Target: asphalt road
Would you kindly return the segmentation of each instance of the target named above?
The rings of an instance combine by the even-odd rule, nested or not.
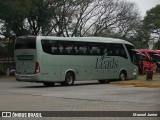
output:
[[[12,77],[8,78],[0,78],[0,111],[160,111],[160,88],[154,88],[136,87],[129,85],[118,85],[104,84],[100,84],[96,81],[87,81],[75,82],[75,85],[70,87],[57,85],[53,87],[45,87],[40,83],[36,83],[18,82]],[[132,118],[124,117],[99,117],[93,119],[102,120],[100,119],[109,120],[136,120],[134,119],[143,120],[149,120],[152,118],[144,117],[130,117]],[[65,117],[61,118],[57,117],[58,118],[42,118],[45,119],[59,119],[57,120],[65,119],[69,119],[74,120],[74,117],[70,118],[70,117],[65,118]],[[83,118],[79,117],[75,120],[84,119],[90,120],[94,118],[88,117]],[[12,118],[0,118],[0,120],[7,119],[14,119]],[[151,120],[158,120],[160,119],[156,117]],[[31,119],[29,118],[20,118],[23,119]],[[14,118],[16,120],[18,119]]]

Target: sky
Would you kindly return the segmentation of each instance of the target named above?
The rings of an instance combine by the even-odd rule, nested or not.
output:
[[[128,1],[135,2],[138,6],[139,10],[141,13],[141,14],[143,18],[146,14],[146,11],[149,10],[154,7],[158,4],[160,4],[160,0],[126,0]]]

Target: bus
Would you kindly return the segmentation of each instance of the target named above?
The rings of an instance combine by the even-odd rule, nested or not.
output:
[[[110,79],[117,79],[121,80],[132,79],[136,78],[138,74],[137,60],[135,48],[131,43],[124,40],[111,38],[95,37],[64,37],[42,36],[21,36],[16,39],[15,44],[14,56],[15,64],[15,76],[18,81],[35,82],[43,83],[46,86],[52,86],[56,83],[60,83],[63,85],[67,85],[69,86],[74,84],[74,81],[83,80],[97,80],[101,83],[106,83]]]
[[[160,54],[155,50],[143,49],[139,49],[140,53],[141,52],[149,59],[157,66],[155,71],[158,73],[160,73]]]
[[[157,51],[160,55],[160,50],[156,50],[156,53]]]
[[[155,63],[153,62],[149,56],[150,55],[146,53],[146,54],[143,53],[139,50],[137,50],[137,55],[139,59],[138,61],[139,65],[139,74],[143,75],[146,74],[147,70],[156,71],[157,67]]]

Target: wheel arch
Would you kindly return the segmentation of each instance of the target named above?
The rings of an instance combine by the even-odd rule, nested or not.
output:
[[[119,76],[121,72],[124,72],[126,75],[126,80],[128,76],[127,70],[124,68],[119,71]]]

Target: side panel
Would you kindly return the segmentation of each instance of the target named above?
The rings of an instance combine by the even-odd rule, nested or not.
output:
[[[41,71],[42,81],[50,81],[59,82],[64,81],[66,72],[70,70],[71,70],[75,73],[76,79],[77,80],[81,80],[102,79],[117,79],[119,78],[119,74],[121,70],[126,70],[127,72],[127,77],[131,79],[134,75],[134,69],[137,68],[133,64],[129,56],[130,56],[123,44],[120,44],[114,43],[102,45],[97,43],[98,44],[83,43],[79,42],[73,43],[72,41],[68,42],[64,41],[60,41],[42,40],[43,48],[44,52],[42,54],[41,67]],[[134,48],[132,45],[130,50]],[[94,54],[92,53],[97,52]]]
[[[94,75],[93,75],[95,79],[99,79],[97,80],[104,79],[112,79],[114,75],[114,71],[117,67],[117,60],[114,58],[110,56],[99,56],[101,57],[97,57],[95,71],[94,69],[95,73]]]
[[[95,69],[95,65],[96,61],[95,57],[91,57],[87,56],[84,57],[80,56],[56,55],[50,55],[46,53],[43,53],[42,57],[41,68],[42,81],[54,81],[59,82],[64,81],[66,72],[69,70],[71,70],[75,73],[76,77],[76,80],[88,80],[92,79],[93,70]]]
[[[133,73],[134,69],[133,64],[127,59],[120,57],[113,56],[103,60],[104,61],[100,61],[101,57],[99,56],[75,56],[55,55],[49,55],[45,53],[43,53],[42,58],[41,69],[42,81],[52,81],[59,82],[64,81],[66,72],[69,70],[71,70],[75,73],[76,79],[77,80],[89,80],[96,79],[94,80],[103,79],[118,79],[119,77],[120,70],[125,69],[127,72],[129,78],[133,77]]]

